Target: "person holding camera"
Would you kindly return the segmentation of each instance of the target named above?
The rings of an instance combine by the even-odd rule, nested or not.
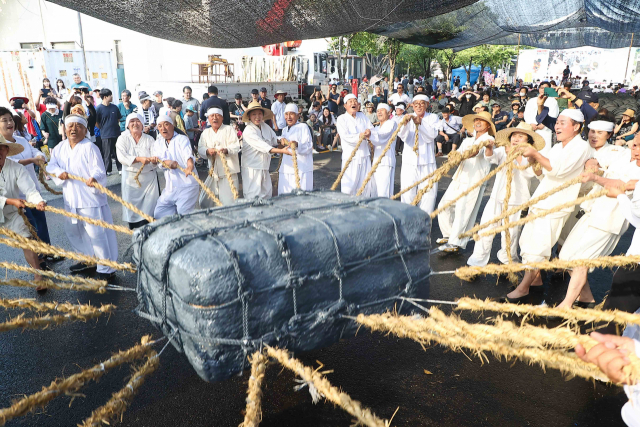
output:
[[[321,105],[328,100],[327,99],[322,92],[320,87],[316,87],[313,94],[311,95],[310,100],[312,105],[316,103],[316,101],[320,105]]]

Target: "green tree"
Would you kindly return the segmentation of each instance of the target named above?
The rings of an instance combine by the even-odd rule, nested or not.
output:
[[[385,38],[371,33],[364,32],[354,33],[351,43],[351,48],[355,51],[357,55],[363,57],[367,66],[371,68],[373,75],[380,74],[382,73],[388,64],[388,60],[387,49],[385,45]]]
[[[436,59],[438,50],[416,45],[404,45],[399,55],[399,61],[407,67],[407,75],[410,69],[416,69],[427,78],[431,76],[431,62]]]
[[[451,49],[445,49],[436,51],[436,59],[439,64],[444,75],[446,80],[450,80],[452,71],[459,64],[458,59],[458,52],[455,52]]]

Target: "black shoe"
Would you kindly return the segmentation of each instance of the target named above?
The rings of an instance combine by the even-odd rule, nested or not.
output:
[[[596,302],[586,302],[576,301],[572,304],[572,308],[576,308],[593,309],[597,306]]]
[[[41,262],[40,265],[40,269],[46,271],[52,271],[52,270],[45,262]]]
[[[96,265],[88,265],[84,263],[78,263],[73,265],[69,268],[72,273],[85,273],[93,271],[96,271],[97,267]]]
[[[529,293],[541,294],[545,291],[544,290],[542,285],[538,286],[530,286],[529,289]],[[509,293],[515,290],[518,287],[515,285],[508,288]]]
[[[498,302],[505,303],[518,304],[527,302],[529,298],[529,294],[524,296],[515,298],[511,298],[507,296],[505,296],[499,299]]]
[[[44,258],[48,261],[51,262],[59,262],[64,260],[65,258],[60,256],[48,255]]]
[[[117,273],[114,272],[110,273],[97,273],[94,278],[98,280],[103,280],[107,282],[108,284],[112,283],[115,279],[116,278],[116,274]]]

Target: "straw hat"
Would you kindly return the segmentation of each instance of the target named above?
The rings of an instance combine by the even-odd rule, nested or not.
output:
[[[463,125],[469,132],[473,132],[474,128],[474,120],[479,119],[484,121],[490,124],[490,130],[488,131],[489,135],[496,136],[496,129],[493,123],[492,118],[490,112],[483,111],[478,114],[469,114],[463,117],[462,120]]]
[[[275,92],[274,96],[280,95],[281,94],[286,96],[287,94],[287,92],[283,90],[277,90],[279,91]]]
[[[269,120],[273,118],[273,113],[268,109],[262,107],[259,102],[255,101],[252,101],[247,107],[246,111],[245,112],[242,117],[242,121],[244,122],[248,122],[250,121],[249,117],[249,113],[252,111],[257,110],[262,110],[264,114],[263,120]]]
[[[621,114],[624,115],[625,115],[631,118],[633,118],[635,117],[635,113],[634,110],[628,109],[627,109]]]
[[[18,154],[22,152],[25,148],[23,146],[17,143],[8,142],[1,134],[0,137],[0,146],[6,146],[9,148],[9,152],[7,153],[7,157],[13,156]]]
[[[521,122],[518,126],[514,128],[510,128],[499,131],[496,136],[496,144],[499,146],[504,146],[510,144],[510,138],[511,134],[517,132],[526,134],[533,138],[533,147],[539,151],[545,147],[545,142],[542,136],[533,131],[531,125],[524,122]]]

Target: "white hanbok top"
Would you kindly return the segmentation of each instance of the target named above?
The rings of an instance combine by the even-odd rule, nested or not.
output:
[[[607,143],[599,149],[595,151],[594,156],[597,159],[601,169],[606,170],[614,163],[626,160],[627,162],[631,162],[631,150],[618,146]]]
[[[278,129],[283,129],[286,127],[285,112],[286,104],[277,100],[272,103],[271,110],[274,116],[275,123],[277,124]]]
[[[415,141],[415,123],[411,120],[399,130],[398,136],[403,140],[405,145],[402,155],[402,164],[414,166],[417,165],[421,166],[436,163],[435,156],[435,144],[434,140],[438,136],[439,122],[437,115],[430,113],[425,113],[419,126],[418,156],[413,149]],[[414,112],[411,116],[417,116]]]
[[[358,143],[360,133],[364,132],[368,129],[373,132],[373,126],[370,120],[361,112],[356,112],[355,117],[348,113],[343,114],[338,117],[336,126],[342,145],[342,165],[343,167]],[[370,160],[370,152],[367,142],[363,141],[353,159],[351,164],[358,164],[365,163]]]
[[[527,202],[531,196],[529,186],[532,179],[536,176],[532,168],[528,168],[521,170],[514,167],[513,172],[513,178],[511,186],[511,195],[509,201],[509,205],[520,205]],[[490,198],[502,202],[506,196],[507,176],[507,166],[496,174]],[[494,148],[492,156],[487,156],[485,151],[485,159],[491,164],[499,166],[507,160],[508,155],[504,147]],[[526,157],[522,157],[522,163],[518,163],[517,159],[513,160],[514,166],[523,166],[528,165],[528,161]]]
[[[297,123],[290,127],[286,125],[282,130],[282,137],[290,141],[296,141],[298,144],[296,149],[298,168],[300,173],[311,172],[313,171],[313,146],[309,126],[303,123]],[[290,174],[294,173],[292,156],[284,155],[279,172]]]
[[[263,122],[262,122],[259,127],[252,123],[248,123],[243,133],[242,167],[261,170],[269,170],[270,161],[271,159],[270,150],[277,146],[277,137],[273,129]]]
[[[136,157],[154,157],[153,148],[155,141],[149,134],[142,133],[140,140],[136,144],[136,142],[130,132],[127,130],[118,137],[116,144],[116,153],[118,161],[124,165],[124,169],[135,174],[137,173],[142,163],[134,163]],[[157,166],[151,163],[145,165],[142,173],[148,173],[156,170]]]
[[[621,211],[625,217],[635,228],[635,230],[631,244],[627,251],[626,255],[640,255],[640,232],[638,231],[640,228],[640,185],[637,184],[631,199],[625,194],[620,194],[617,198]]]
[[[484,155],[485,148],[483,147],[476,156],[463,161],[458,167],[452,179],[452,180],[465,185],[472,185],[486,176],[490,172],[491,165]],[[459,151],[462,152],[486,140],[493,139],[495,138],[487,133],[483,133],[479,138],[471,137],[465,138],[459,148]]]
[[[236,131],[231,126],[222,124],[217,132],[211,127],[204,130],[200,138],[198,145],[198,152],[202,158],[208,158],[207,149],[227,149],[228,153],[225,156],[227,164],[231,174],[240,173],[238,154],[240,150],[240,143]],[[226,176],[223,165],[219,156],[214,157],[214,172],[217,176],[222,177]],[[211,159],[208,159],[208,166],[211,170]]]
[[[42,197],[36,188],[25,167],[10,159],[6,159],[4,167],[0,171],[0,224],[5,223],[5,218],[15,213],[19,210],[14,206],[6,204],[7,199],[19,199],[24,198],[28,203],[37,204],[43,201]]]
[[[595,150],[578,134],[565,146],[559,142],[550,149],[547,156],[552,167],[552,171],[543,170],[544,176],[532,197],[536,197],[553,189],[579,176],[584,170],[584,165],[586,161],[594,156]],[[546,198],[532,206],[537,209],[551,209],[558,205],[577,198],[581,187],[581,183],[577,183]],[[562,212],[572,212],[575,208],[571,206],[562,210]]]
[[[158,135],[157,139],[154,144],[153,154],[161,160],[176,161],[181,167],[186,169],[188,165],[187,161],[191,158],[195,165],[195,161],[190,143],[187,136],[179,134],[174,131],[174,135],[170,141],[166,141],[162,135]],[[165,170],[164,174],[166,183],[165,190],[172,191],[177,188],[194,186],[198,185],[192,175],[186,176],[179,168],[171,169],[167,168],[160,163],[160,167]]]
[[[398,124],[392,120],[388,120],[380,125],[373,128],[370,139],[375,148],[374,149],[374,163],[380,157],[392,134],[396,131]],[[381,160],[380,165],[385,166],[390,166],[392,167],[396,165],[396,154],[395,150],[397,138],[394,138],[390,148],[386,153],[383,159]]]
[[[44,159],[45,157],[43,153],[34,147],[24,138],[13,135],[16,142],[24,147],[24,150],[20,153],[8,158],[18,162],[27,159],[33,158],[40,157]],[[40,191],[41,190],[39,181],[38,180],[33,163],[27,165],[23,165],[26,169],[29,175],[33,181],[35,185],[36,190]],[[20,198],[24,198],[23,193]]]
[[[68,139],[61,141],[51,152],[51,157],[46,169],[48,173],[58,175],[64,172],[78,176],[84,179],[93,178],[101,185],[106,186],[106,173],[103,159],[97,146],[86,137],[72,148]],[[72,209],[78,209],[96,207],[107,205],[107,196],[93,187],[89,187],[84,182],[71,179],[61,180],[53,176],[54,183],[62,186],[65,205]]]

